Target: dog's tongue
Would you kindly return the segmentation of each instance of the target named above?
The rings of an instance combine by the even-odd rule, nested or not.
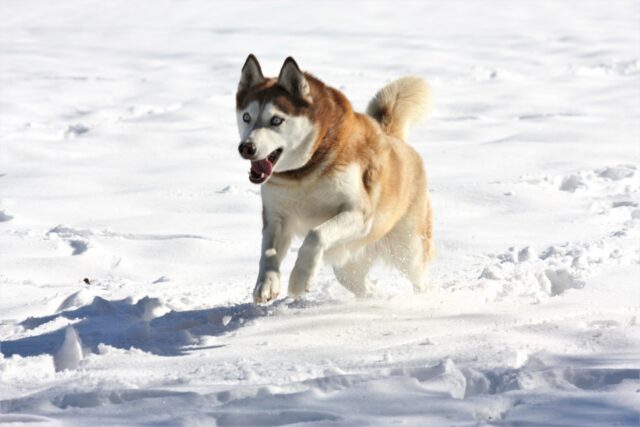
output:
[[[251,171],[259,175],[263,174],[267,177],[271,175],[273,166],[271,162],[267,159],[256,161],[251,161]]]

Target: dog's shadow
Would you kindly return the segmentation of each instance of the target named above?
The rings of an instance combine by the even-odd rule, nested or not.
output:
[[[99,352],[105,349],[100,344],[123,349],[134,348],[162,356],[175,356],[199,349],[219,346],[207,338],[230,333],[252,323],[255,319],[272,315],[284,309],[297,307],[306,303],[283,299],[266,306],[258,306],[248,303],[186,311],[171,311],[154,319],[153,312],[162,305],[158,299],[146,297],[134,303],[131,298],[110,301],[96,296],[91,303],[76,309],[63,311],[48,316],[27,318],[19,324],[26,330],[48,329],[46,324],[67,319],[71,320],[81,340],[85,352]],[[4,356],[9,357],[13,355],[30,356],[56,353],[64,340],[66,325],[57,329],[13,340],[2,341],[0,349]]]

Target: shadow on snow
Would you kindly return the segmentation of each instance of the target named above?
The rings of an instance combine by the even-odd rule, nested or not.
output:
[[[302,306],[300,302],[287,300],[280,300],[268,306],[258,306],[248,303],[216,307],[208,309],[170,312],[155,318],[152,313],[162,306],[158,299],[145,297],[134,303],[131,298],[110,301],[96,296],[91,303],[76,309],[62,311],[52,315],[37,317],[29,317],[20,323],[25,329],[32,330],[61,318],[76,321],[72,324],[81,338],[84,349],[97,353],[99,343],[123,349],[135,348],[158,355],[175,356],[200,348],[201,338],[208,336],[219,336],[233,331],[252,323],[254,319],[271,315],[284,309]],[[64,340],[66,326],[53,331],[18,339],[1,342],[1,352],[7,357],[17,354],[24,357],[56,352]]]

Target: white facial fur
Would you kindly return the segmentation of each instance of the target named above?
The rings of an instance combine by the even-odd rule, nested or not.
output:
[[[261,107],[257,101],[253,101],[244,109],[237,111],[237,119],[240,138],[242,142],[250,138],[256,146],[257,152],[254,159],[261,160],[279,148],[283,148],[283,152],[275,166],[274,171],[279,172],[301,168],[310,158],[316,131],[312,122],[306,116],[289,116],[270,103]],[[271,126],[270,122],[273,116],[279,116],[285,120],[280,126]],[[250,115],[251,119],[249,123],[244,122],[243,117],[246,112]]]

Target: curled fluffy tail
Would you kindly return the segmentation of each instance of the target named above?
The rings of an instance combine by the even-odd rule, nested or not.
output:
[[[408,127],[422,120],[431,111],[431,96],[430,89],[426,82],[420,77],[403,77],[391,83],[379,90],[370,102],[367,108],[367,114],[379,122],[384,131],[388,134],[405,140]]]

